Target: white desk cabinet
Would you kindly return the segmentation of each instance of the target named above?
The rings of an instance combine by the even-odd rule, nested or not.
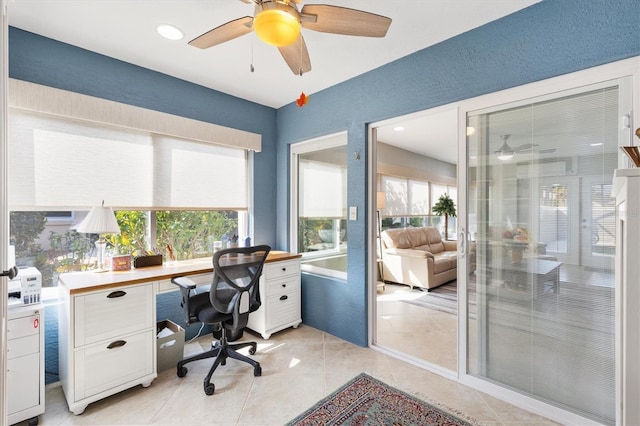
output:
[[[14,424],[28,419],[30,425],[38,424],[38,416],[44,412],[45,401],[44,386],[44,308],[42,304],[12,307],[8,312],[7,344],[8,366],[8,392],[7,396],[8,408],[8,424]]]
[[[74,294],[63,291],[62,302],[59,315],[59,368],[61,384],[70,410],[76,415],[81,414],[90,403],[137,385],[149,386],[156,376],[155,295],[153,282]],[[64,289],[64,282],[62,277],[59,285]]]
[[[272,333],[291,327],[297,328],[301,321],[301,294],[300,271],[300,260],[296,259],[265,263],[260,283],[261,306],[257,311],[250,313],[247,327],[261,334],[264,339],[269,339]]]

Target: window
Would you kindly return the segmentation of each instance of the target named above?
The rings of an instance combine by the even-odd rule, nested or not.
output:
[[[432,182],[393,176],[380,175],[380,186],[385,195],[385,207],[380,209],[382,221],[382,229],[395,228],[431,226],[439,229],[444,237],[444,218],[432,214],[432,208],[441,195],[448,194],[455,201],[457,197],[456,187]],[[456,218],[448,217],[448,239],[456,239]]]
[[[294,213],[292,217],[297,217],[297,221],[292,221],[294,240],[292,244],[293,248],[303,255],[302,264],[303,270],[340,277],[346,277],[347,257],[347,223],[346,219],[347,207],[347,168],[346,133],[318,140],[292,145],[292,167],[294,190],[292,196]]]
[[[89,209],[103,201],[115,210],[121,233],[108,236],[107,254],[129,254],[152,248],[164,254],[170,245],[179,260],[210,256],[214,242],[236,235],[241,240],[249,236],[249,172],[250,152],[245,149],[215,144],[202,137],[195,141],[143,130],[16,108],[9,108],[9,168],[8,173],[10,222],[10,242],[15,245],[16,263],[20,266],[35,266],[43,274],[43,287],[56,286],[58,273],[91,268],[95,260],[95,241],[98,236],[78,233],[70,228],[81,221]],[[170,134],[183,134],[195,129],[211,138],[216,126],[166,115],[164,125],[174,124]],[[141,122],[159,113],[146,110],[135,118]],[[110,106],[122,113],[130,106]],[[188,130],[180,129],[176,123],[184,125],[187,120]],[[226,135],[233,140],[233,129],[228,129]],[[76,95],[66,99],[72,106]]]

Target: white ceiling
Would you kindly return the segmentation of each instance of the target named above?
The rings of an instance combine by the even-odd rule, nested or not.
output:
[[[253,6],[237,0],[11,0],[8,4],[9,25],[93,51],[264,105],[277,108],[295,101],[303,90],[313,100],[313,94],[385,64],[534,4],[540,0],[388,0],[384,1],[356,0],[306,0],[299,5],[318,3],[340,6],[363,10],[393,18],[386,38],[353,37],[302,30],[311,57],[312,71],[297,77],[289,69],[276,49],[261,42],[253,33],[204,50],[189,46],[188,41],[215,27],[242,16],[253,15]],[[384,131],[380,130],[383,141],[409,149],[419,140],[422,151],[442,153],[442,140],[455,140],[455,126],[442,126],[449,122],[430,114],[429,119],[416,120],[405,132],[393,134],[393,140],[388,140]],[[185,37],[180,41],[168,41],[157,34],[156,25],[169,22],[183,30]],[[455,148],[452,155],[434,155],[439,159],[455,163]],[[453,139],[443,139],[451,136],[441,132],[454,132]],[[255,72],[249,71],[253,62]]]

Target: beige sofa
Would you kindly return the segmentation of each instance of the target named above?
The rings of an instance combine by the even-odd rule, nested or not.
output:
[[[420,287],[429,290],[453,280],[457,279],[457,241],[442,241],[439,231],[435,228],[429,227],[390,229],[382,232],[383,253],[382,260],[384,280],[408,285],[412,287]]]

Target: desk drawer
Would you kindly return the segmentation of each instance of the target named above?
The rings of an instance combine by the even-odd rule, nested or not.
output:
[[[75,335],[74,347],[78,347],[104,340],[110,339],[117,336],[147,329],[153,328],[155,321],[153,284],[145,284],[145,285],[121,287],[74,297],[75,319],[74,331]]]
[[[285,294],[278,296],[268,298],[266,309],[267,314],[266,323],[266,328],[267,330],[284,324],[299,320],[301,316],[300,309],[300,291],[290,291]]]
[[[263,270],[263,274],[266,280],[278,279],[285,276],[300,275],[300,263],[298,259],[295,260],[275,262],[271,263],[266,263]]]
[[[300,278],[297,276],[290,276],[274,279],[270,279],[265,282],[266,290],[261,296],[269,298],[286,294],[293,292],[298,291],[300,287]]]
[[[40,337],[38,334],[8,340],[7,351],[8,359],[12,359],[26,355],[34,353],[38,353],[40,349]]]
[[[8,340],[19,338],[31,335],[38,335],[40,323],[40,315],[28,315],[25,316],[8,320],[7,329],[7,336]]]
[[[80,400],[121,385],[152,373],[154,362],[153,349],[155,345],[155,337],[151,329],[141,333],[119,337],[113,341],[108,340],[76,351],[75,372],[75,400]]]

